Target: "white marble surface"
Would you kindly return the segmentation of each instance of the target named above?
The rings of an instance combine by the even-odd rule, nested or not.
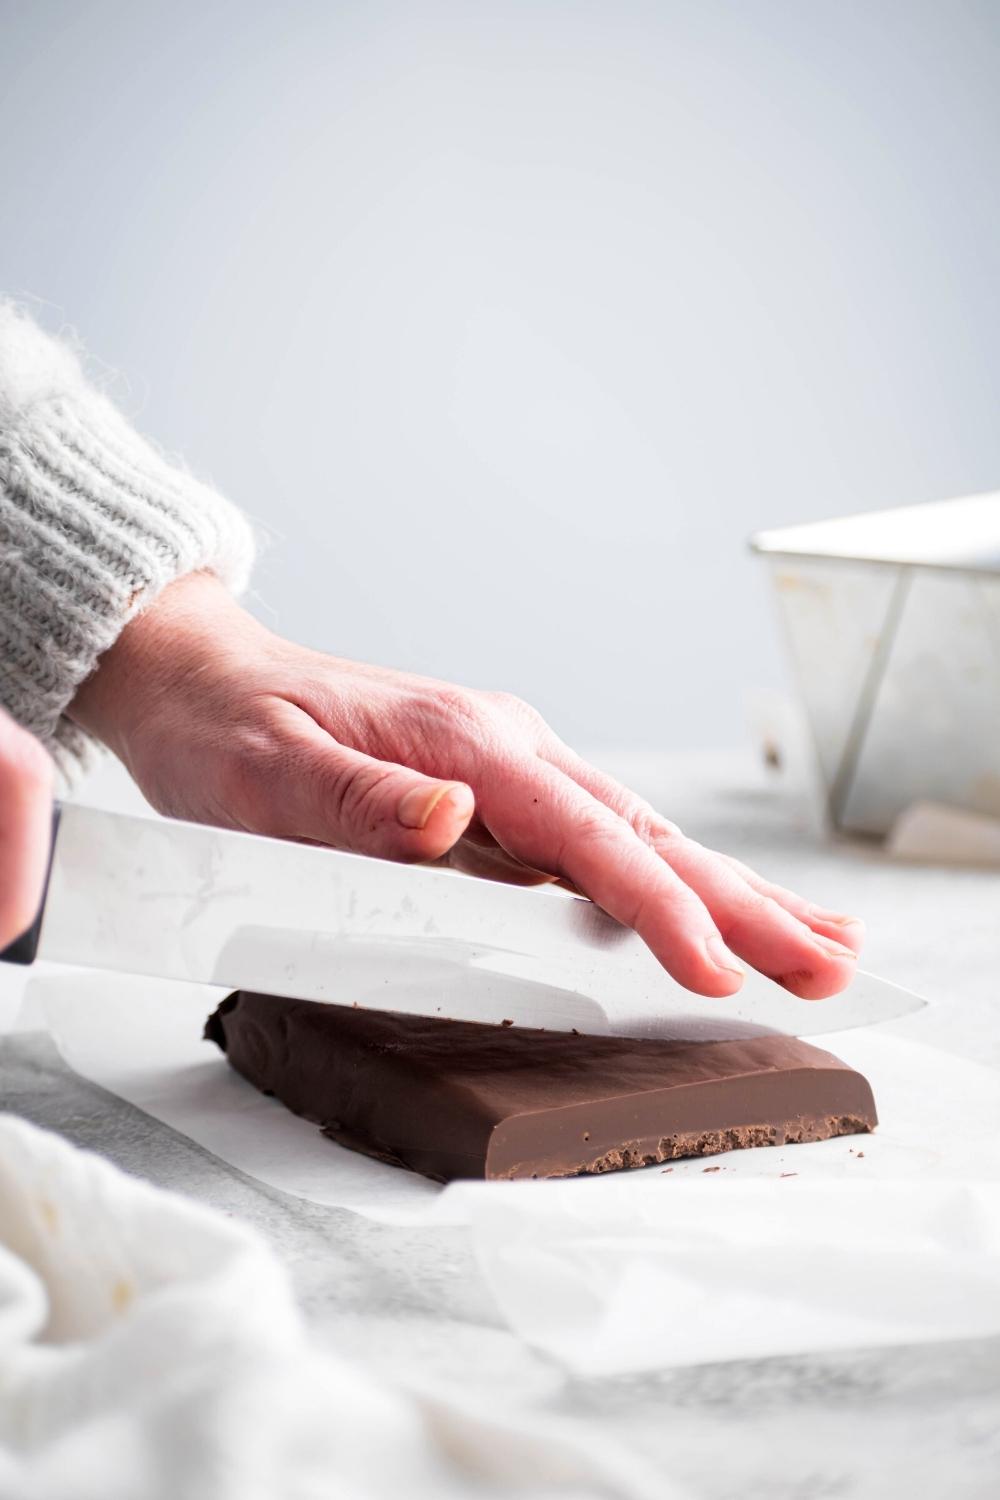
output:
[[[388,1378],[568,1424],[571,1430],[622,1442],[686,1494],[704,1500],[864,1500],[912,1495],[965,1500],[994,1497],[1000,1483],[1000,1339],[713,1365],[643,1377],[573,1380],[504,1327],[472,1256],[465,1229],[405,1229],[375,1224],[347,1212],[303,1203],[256,1184],[147,1116],[67,1072],[44,1035],[7,1037],[0,1066],[4,1104],[140,1174],[242,1217],[266,1234],[289,1269],[318,1339]],[[871,925],[866,963],[875,971],[928,995],[935,1005],[897,1026],[900,1032],[1000,1068],[1000,873],[888,865],[873,849],[823,846],[779,784],[768,782],[749,758],[628,755],[604,760],[696,836],[738,855],[825,905],[858,911]]]

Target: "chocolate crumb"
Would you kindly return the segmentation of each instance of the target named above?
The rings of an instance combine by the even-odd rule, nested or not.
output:
[[[712,1173],[720,1171],[720,1166],[710,1166],[703,1169],[703,1173]]]
[[[674,1169],[671,1167],[669,1167],[661,1170],[661,1175],[672,1172]]]
[[[780,1178],[784,1178],[793,1177],[799,1175],[797,1172],[784,1172],[779,1174]]]
[[[503,1019],[501,1022],[501,1026],[506,1028],[514,1026],[512,1019]]]
[[[865,1154],[864,1151],[858,1151],[856,1154],[859,1159],[863,1158]]]

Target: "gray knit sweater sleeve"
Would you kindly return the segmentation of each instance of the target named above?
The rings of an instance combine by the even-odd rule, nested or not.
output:
[[[27,315],[0,303],[0,704],[48,745],[66,770],[85,753],[86,739],[64,714],[76,690],[126,624],[174,578],[197,569],[211,569],[235,592],[246,586],[254,545],[248,524],[234,507],[181,468],[171,465],[130,426],[109,400],[88,383],[71,348],[45,334]]]

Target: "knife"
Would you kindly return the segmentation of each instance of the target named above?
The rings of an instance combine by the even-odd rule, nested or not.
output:
[[[846,991],[828,1000],[806,1003],[752,970],[735,998],[710,999],[694,995],[673,981],[638,936],[586,899],[550,886],[528,888],[503,885],[446,869],[411,865],[172,820],[125,816],[67,803],[57,812],[46,895],[34,926],[0,957],[20,964],[45,961],[258,991],[303,999],[462,1020],[634,1037],[724,1039],[774,1032],[803,1036],[862,1026],[908,1014],[926,1003],[902,988],[860,972]]]

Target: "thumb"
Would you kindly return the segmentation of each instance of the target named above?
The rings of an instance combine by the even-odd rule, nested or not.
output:
[[[282,830],[286,834],[373,856],[413,862],[437,859],[454,845],[468,826],[476,806],[473,792],[465,783],[431,778],[399,764],[378,760],[339,744],[318,727],[304,734],[282,780],[282,822],[294,825]]]

